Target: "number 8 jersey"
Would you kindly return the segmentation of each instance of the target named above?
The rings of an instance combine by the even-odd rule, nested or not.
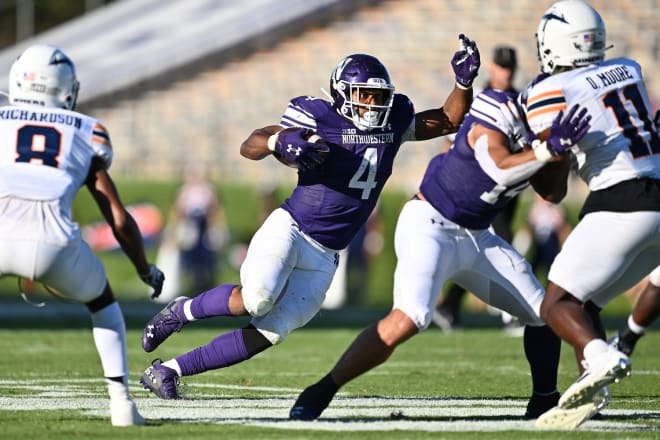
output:
[[[95,119],[73,111],[37,106],[2,106],[0,110],[0,138],[2,142],[0,149],[0,198],[8,196],[30,200],[60,200],[60,208],[69,218],[71,205],[76,194],[85,181],[93,158],[98,157],[107,169],[111,165],[112,151],[109,137],[105,128]]]
[[[577,160],[579,174],[592,191],[608,188],[620,182],[642,178],[660,179],[660,140],[652,120],[653,116],[639,65],[630,59],[618,58],[550,76],[532,85],[525,93],[524,105],[529,126],[533,132],[540,133],[551,125],[558,112],[579,103],[592,117],[589,133],[571,150]]]

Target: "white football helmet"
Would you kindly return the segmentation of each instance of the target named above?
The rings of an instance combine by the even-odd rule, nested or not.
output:
[[[538,56],[542,71],[549,74],[553,74],[558,67],[575,67],[584,66],[604,60],[606,47],[606,30],[604,22],[598,12],[585,2],[581,0],[560,0],[552,5],[543,15],[536,34]]]
[[[12,65],[9,76],[9,100],[11,104],[30,104],[74,110],[79,87],[79,83],[76,77],[74,64],[66,54],[56,47],[48,45],[34,45],[25,50]]]

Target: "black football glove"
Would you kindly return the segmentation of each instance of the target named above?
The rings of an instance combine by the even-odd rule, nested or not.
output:
[[[162,290],[165,277],[162,271],[152,264],[149,264],[149,272],[145,274],[139,274],[140,279],[146,284],[150,286],[154,289],[151,295],[152,299],[156,298],[160,295]]]

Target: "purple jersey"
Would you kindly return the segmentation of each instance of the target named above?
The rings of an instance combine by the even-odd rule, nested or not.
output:
[[[352,122],[338,114],[329,102],[315,97],[303,96],[292,99],[281,120],[281,125],[286,127],[297,126],[312,129],[329,144],[330,150],[324,163],[315,169],[298,172],[298,183],[291,196],[283,203],[282,208],[289,212],[303,232],[328,248],[339,250],[347,246],[359,229],[366,221],[374,207],[385,183],[391,174],[394,159],[402,143],[410,138],[414,125],[414,107],[406,96],[396,93],[387,126],[369,131],[363,131],[355,127]]]
[[[497,214],[506,206],[510,199],[529,185],[528,177],[508,185],[498,184],[489,174],[488,165],[479,162],[474,150],[468,143],[468,134],[473,124],[478,123],[492,129],[500,131],[509,137],[509,147],[512,153],[521,149],[517,142],[523,138],[524,129],[514,102],[516,93],[492,89],[488,89],[477,95],[456,136],[454,143],[447,153],[438,155],[430,161],[419,190],[431,205],[446,218],[461,226],[471,229],[483,229],[488,228]]]

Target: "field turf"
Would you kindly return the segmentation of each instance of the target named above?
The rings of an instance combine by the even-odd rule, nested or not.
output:
[[[2,319],[0,327],[0,438],[6,439],[139,439],[312,438],[371,439],[484,438],[503,439],[660,438],[660,331],[653,329],[640,341],[633,357],[633,376],[611,387],[613,399],[600,420],[590,420],[573,432],[540,431],[521,417],[531,390],[528,367],[522,351],[522,339],[505,335],[499,327],[472,327],[446,334],[433,327],[401,346],[387,362],[344,387],[318,422],[289,422],[288,411],[300,390],[325,374],[362,327],[315,325],[294,332],[287,341],[242,364],[183,379],[184,401],[162,401],[142,389],[137,380],[154,357],[167,359],[206,343],[228,328],[225,320],[189,326],[165,342],[155,353],[147,354],[140,349],[140,325],[129,325],[128,342],[131,391],[141,412],[150,422],[146,427],[114,428],[110,425],[100,365],[86,322],[48,326],[48,322],[18,325],[10,319]],[[572,350],[564,344],[559,382],[562,391],[578,376]]]

